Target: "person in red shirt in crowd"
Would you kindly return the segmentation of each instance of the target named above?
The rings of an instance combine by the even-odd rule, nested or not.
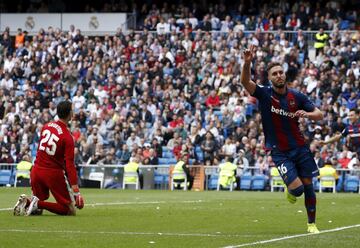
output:
[[[144,150],[142,151],[142,155],[143,159],[146,159],[150,157],[151,155],[150,151],[151,145],[149,143],[145,143],[144,146]]]
[[[218,95],[215,94],[217,93],[213,90],[212,90],[209,97],[206,100],[206,106],[209,107],[215,107],[215,108],[220,106],[220,99]]]
[[[182,149],[182,145],[177,139],[174,143],[173,153],[176,159],[180,159],[180,157]]]
[[[177,67],[182,65],[182,64],[186,59],[185,55],[183,50],[178,49],[176,53],[175,59],[175,63]]]
[[[43,126],[34,166],[30,174],[32,191],[33,195],[30,200],[25,194],[20,196],[14,208],[14,215],[28,215],[35,214],[44,209],[60,215],[76,215],[75,207],[81,210],[84,206],[84,200],[80,193],[77,181],[77,175],[74,163],[74,140],[67,126],[73,114],[71,101],[61,101],[57,107],[57,113],[59,120],[50,122]],[[45,201],[49,198],[49,191],[51,192],[57,203]]]
[[[339,160],[338,158],[338,163],[340,164],[343,169],[347,169],[348,167],[348,165],[351,160],[351,155],[349,159],[348,155],[348,151],[344,150],[341,154],[341,158]]]
[[[169,127],[173,129],[175,129],[184,124],[184,121],[182,117],[180,116],[182,115],[174,114],[173,115],[173,120],[169,122]]]
[[[78,141],[81,136],[81,132],[79,128],[80,127],[75,127],[74,132],[73,130],[72,135],[74,139],[74,141]]]

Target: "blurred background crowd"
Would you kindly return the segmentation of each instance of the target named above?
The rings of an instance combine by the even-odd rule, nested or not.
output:
[[[70,126],[76,144],[75,155],[76,164],[125,164],[134,155],[144,164],[159,164],[159,157],[176,158],[186,153],[193,164],[217,165],[226,157],[232,157],[237,165],[258,167],[261,173],[268,173],[272,161],[263,148],[264,138],[256,99],[250,96],[240,84],[240,74],[243,61],[242,50],[252,44],[258,46],[253,64],[253,80],[260,84],[268,85],[266,66],[271,60],[284,63],[288,85],[306,94],[325,114],[324,121],[316,123],[305,119],[300,119],[301,128],[318,163],[331,163],[337,167],[346,168],[356,166],[349,163],[355,154],[349,151],[346,137],[333,145],[320,146],[318,141],[326,139],[343,130],[348,122],[347,113],[352,109],[360,109],[360,56],[359,7],[350,1],[271,1],[231,1],[229,5],[224,1],[210,1],[207,6],[193,2],[152,2],[147,4],[136,1],[105,2],[93,5],[79,2],[64,5],[65,1],[30,1],[26,3],[0,4],[1,11],[24,12],[42,12],[75,11],[104,12],[123,11],[136,13],[136,29],[124,32],[119,28],[115,35],[99,37],[83,35],[75,24],[64,30],[55,29],[39,30],[37,35],[29,36],[26,31],[19,29],[16,36],[10,36],[10,29],[2,33],[0,39],[0,163],[18,163],[26,154],[34,159],[42,125],[56,117],[56,104],[65,99],[73,101],[75,114]],[[321,49],[314,49],[315,34],[324,30],[328,35]]]

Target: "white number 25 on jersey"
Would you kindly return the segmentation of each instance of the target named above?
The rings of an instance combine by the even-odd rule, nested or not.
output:
[[[39,150],[45,151],[47,154],[53,156],[56,152],[57,145],[56,143],[59,139],[59,137],[52,133],[48,130],[44,130],[42,133],[43,138],[41,139],[39,147]],[[47,144],[47,147],[44,147],[44,144]]]

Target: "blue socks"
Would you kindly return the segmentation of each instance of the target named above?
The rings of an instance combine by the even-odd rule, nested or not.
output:
[[[305,206],[307,210],[308,219],[308,223],[315,223],[316,209],[316,197],[315,192],[313,186],[313,184],[307,184],[309,185],[304,185],[305,202]]]

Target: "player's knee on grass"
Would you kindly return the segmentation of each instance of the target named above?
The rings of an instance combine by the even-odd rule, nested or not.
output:
[[[295,195],[293,196],[299,197],[303,194],[304,190],[304,186],[302,185],[298,186],[298,187],[294,189],[290,189],[288,190],[290,194]]]
[[[76,209],[74,205],[73,204],[69,204],[68,206],[69,210],[67,215],[71,216],[75,216],[76,214]]]

